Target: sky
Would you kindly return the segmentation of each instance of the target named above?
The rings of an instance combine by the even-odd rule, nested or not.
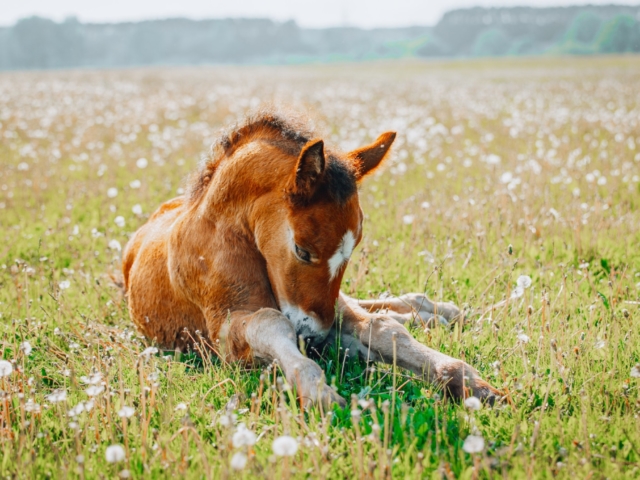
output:
[[[293,19],[300,25],[306,27],[320,27],[350,25],[367,28],[435,24],[446,11],[456,8],[475,6],[562,6],[576,4],[605,4],[609,3],[636,4],[638,1],[618,0],[471,0],[259,0],[116,0],[0,0],[0,25],[12,25],[20,18],[37,15],[60,21],[72,15],[84,22],[112,22],[175,17],[185,17],[195,19],[237,17],[265,17],[282,21]]]

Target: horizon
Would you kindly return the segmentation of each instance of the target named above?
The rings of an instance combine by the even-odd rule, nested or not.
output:
[[[204,4],[196,0],[184,0],[177,9],[172,5],[158,5],[146,0],[132,4],[123,0],[114,0],[106,7],[101,3],[76,0],[61,0],[52,4],[43,0],[29,0],[4,7],[0,15],[0,27],[10,27],[22,19],[37,16],[61,22],[68,18],[75,18],[83,24],[135,23],[139,22],[176,19],[201,20],[244,18],[249,19],[268,19],[279,22],[293,21],[302,28],[354,27],[364,29],[387,28],[400,28],[416,26],[434,26],[447,11],[473,7],[489,8],[529,7],[534,8],[565,7],[595,5],[617,5],[636,6],[639,2],[629,1],[572,1],[532,0],[528,2],[505,0],[501,2],[481,0],[472,1],[462,0],[449,1],[437,0],[426,5],[417,0],[398,0],[391,10],[374,7],[365,0],[326,0],[322,5],[306,0],[293,3],[288,0],[275,0],[267,5],[260,1],[250,0],[237,5]]]

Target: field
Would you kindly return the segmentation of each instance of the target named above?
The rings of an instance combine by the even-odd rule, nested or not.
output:
[[[0,74],[0,357],[0,475],[13,478],[176,478],[638,478],[640,470],[640,57],[626,57],[434,63],[402,62],[300,67],[217,67],[107,71],[67,71]],[[467,308],[464,326],[411,329],[415,338],[473,365],[507,397],[500,405],[477,409],[443,400],[436,388],[390,366],[346,362],[338,344],[327,347],[318,359],[328,378],[352,405],[343,410],[301,412],[274,368],[252,368],[197,355],[158,351],[134,330],[123,297],[109,276],[118,273],[122,247],[159,203],[182,192],[184,180],[223,128],[266,101],[309,112],[328,143],[345,150],[363,145],[390,128],[399,134],[386,166],[361,186],[360,197],[366,217],[364,238],[348,268],[342,290],[361,298],[418,291]]]

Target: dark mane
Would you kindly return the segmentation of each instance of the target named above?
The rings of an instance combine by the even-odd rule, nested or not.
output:
[[[215,172],[217,167],[222,160],[231,156],[240,147],[248,142],[259,138],[269,142],[288,154],[294,156],[299,155],[302,148],[310,139],[315,138],[314,132],[307,119],[297,115],[277,113],[270,109],[264,109],[253,115],[249,116],[242,122],[228,130],[224,130],[212,146],[209,154],[203,161],[198,171],[193,174],[188,182],[187,197],[192,203],[200,199]],[[354,173],[350,166],[332,154],[326,152],[326,165],[322,185],[318,192],[330,196],[333,200],[343,204],[356,190],[356,181]]]

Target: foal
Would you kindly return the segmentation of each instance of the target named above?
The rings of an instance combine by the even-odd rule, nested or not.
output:
[[[359,204],[357,184],[381,163],[394,140],[395,132],[384,133],[372,144],[346,154],[330,150],[299,121],[264,111],[224,136],[214,146],[202,169],[191,180],[187,195],[165,202],[133,236],[124,251],[123,270],[130,317],[147,337],[170,349],[192,347],[199,332],[211,349],[228,360],[255,361],[277,361],[305,404],[316,403],[345,405],[344,399],[325,383],[322,369],[298,350],[299,338],[316,345],[340,333],[343,345],[367,359],[389,363],[394,361],[394,340],[397,364],[444,388],[446,393],[459,399],[471,394],[492,402],[498,393],[471,366],[422,345],[402,325],[418,316],[423,320],[434,320],[434,313],[451,321],[461,314],[452,304],[434,303],[421,294],[408,294],[398,299],[360,302],[339,292],[346,264],[362,237],[363,214]],[[339,333],[335,329],[335,318],[344,318]]]

